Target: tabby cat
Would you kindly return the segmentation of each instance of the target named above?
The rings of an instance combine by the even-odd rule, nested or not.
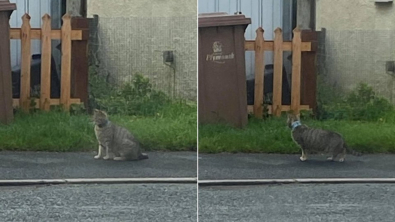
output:
[[[287,121],[288,127],[292,129],[291,135],[294,142],[301,147],[302,153],[300,160],[303,161],[307,160],[307,154],[314,152],[322,152],[332,154],[327,159],[332,161],[339,156],[338,161],[340,162],[344,162],[347,150],[351,154],[356,156],[360,156],[362,154],[347,147],[345,142],[341,135],[338,133],[326,130],[310,128],[305,125],[302,125],[298,116],[292,113],[288,113],[288,117]]]
[[[114,124],[109,121],[108,116],[105,112],[95,109],[94,112],[93,118],[95,125],[95,134],[99,144],[98,155],[94,156],[95,159],[99,159],[103,157],[106,161],[107,159],[120,160],[135,160],[148,159],[148,155],[141,152],[141,148],[139,143],[133,135],[126,129],[122,127],[118,126]],[[105,156],[103,156],[105,151]]]

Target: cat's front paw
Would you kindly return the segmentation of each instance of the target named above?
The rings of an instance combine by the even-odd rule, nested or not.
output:
[[[103,159],[106,160],[110,159],[110,156],[104,156]]]
[[[303,156],[301,156],[300,159],[302,161],[306,161],[307,159],[307,157]]]
[[[331,156],[332,157],[328,157],[327,160],[329,161],[333,161],[333,157]]]
[[[100,159],[101,157],[101,155],[98,155],[94,156],[94,159]]]
[[[344,158],[341,158],[337,161],[341,162],[344,162]]]

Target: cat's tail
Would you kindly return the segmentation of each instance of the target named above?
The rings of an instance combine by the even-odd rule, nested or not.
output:
[[[141,153],[139,157],[139,160],[148,159],[149,158],[147,154],[145,153]]]
[[[360,156],[363,154],[360,152],[358,152],[350,148],[345,144],[344,145],[344,146],[349,154],[356,156]]]

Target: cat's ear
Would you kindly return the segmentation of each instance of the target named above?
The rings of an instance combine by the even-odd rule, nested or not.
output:
[[[100,111],[98,109],[94,109],[94,113],[98,113]]]

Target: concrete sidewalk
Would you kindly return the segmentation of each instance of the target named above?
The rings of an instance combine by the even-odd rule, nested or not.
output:
[[[370,155],[366,155],[358,157],[347,155],[344,163],[326,161],[326,156],[318,155],[313,155],[305,162],[301,162],[298,155],[272,154],[199,154],[199,180],[242,179],[282,179],[305,178],[395,178],[395,155],[384,154]]]
[[[10,152],[0,152],[0,180],[15,179],[54,179],[77,178],[150,178],[179,177],[196,177],[197,167],[196,152],[148,152],[149,159],[138,161],[123,161],[95,160],[93,157],[96,153],[64,153],[42,152]]]

